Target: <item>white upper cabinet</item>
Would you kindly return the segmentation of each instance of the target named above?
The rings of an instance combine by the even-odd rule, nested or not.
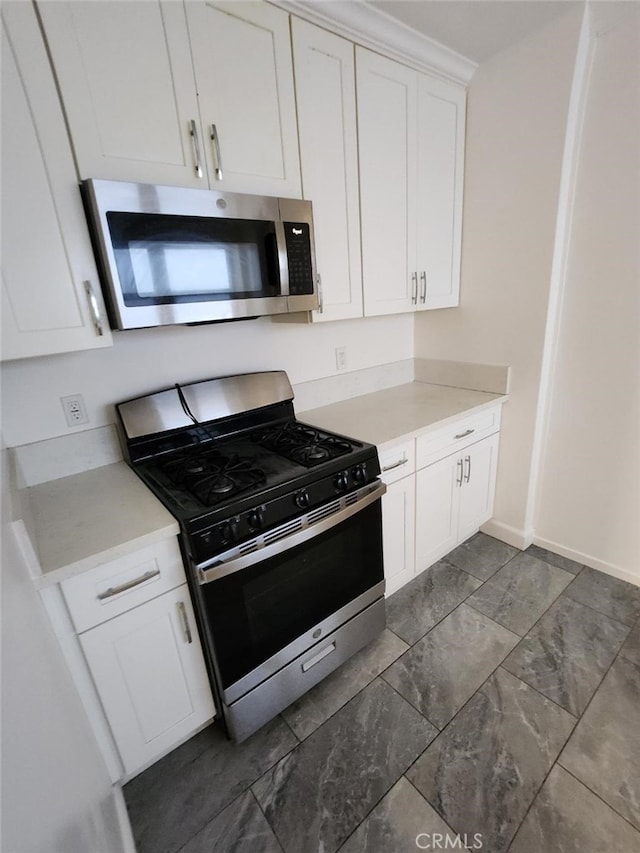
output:
[[[108,346],[111,340],[77,183],[77,179],[60,103],[33,7],[27,3],[9,3],[2,7],[2,354],[3,360]]]
[[[263,2],[219,3],[191,0],[184,5],[174,0],[94,0],[90,2],[44,2],[38,5],[62,95],[81,178],[100,178],[300,197],[300,179],[288,14]]]
[[[186,0],[186,9],[201,116],[204,148],[209,165],[210,185],[214,188],[290,197],[301,197],[294,87],[288,14],[281,10],[262,2],[211,2],[207,0]]]
[[[439,81],[423,75],[418,75],[418,129],[416,266],[419,288],[417,306],[420,310],[458,305],[459,291],[462,224],[466,93],[461,87]]]
[[[313,321],[334,320],[361,317],[363,313],[360,232],[354,53],[353,44],[320,28],[294,18],[292,22],[292,29],[303,196],[313,202],[317,270],[320,278],[320,309],[313,313]]]
[[[364,49],[356,48],[363,274],[365,315],[396,313],[457,305],[459,291],[464,155],[465,93],[462,87],[437,80]]]
[[[206,186],[206,169],[200,178],[196,172],[195,140],[191,136],[191,121],[200,132],[198,108],[184,8],[181,3],[138,0],[115,2],[96,0],[92,2],[43,2],[38,6],[60,88],[81,178],[96,178],[179,185]]]
[[[409,265],[409,259],[415,254],[414,231],[416,208],[416,72],[367,50],[356,47],[358,122],[364,303],[366,315],[401,313],[412,310],[412,278],[414,267]]]

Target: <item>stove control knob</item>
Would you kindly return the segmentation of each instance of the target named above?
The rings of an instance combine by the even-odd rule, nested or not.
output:
[[[338,491],[345,491],[349,488],[349,483],[348,472],[344,471],[337,474],[333,483]]]
[[[225,522],[218,528],[219,534],[219,540],[221,545],[226,545],[230,544],[234,541],[235,535],[235,527],[232,522]]]
[[[309,505],[309,495],[306,489],[303,489],[295,494],[294,501],[297,507],[301,509],[306,509]]]
[[[256,508],[250,512],[247,518],[247,521],[250,528],[255,531],[262,529],[264,525],[264,513],[262,508]]]
[[[366,466],[363,464],[357,464],[352,470],[352,476],[354,481],[358,484],[364,484],[366,480]]]

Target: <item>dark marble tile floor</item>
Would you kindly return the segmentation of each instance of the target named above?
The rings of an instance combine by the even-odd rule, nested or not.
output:
[[[640,853],[640,589],[534,546],[523,553],[480,532],[388,599],[388,628],[379,638],[243,744],[233,746],[214,724],[131,781],[124,790],[138,853],[412,853],[419,850],[470,849],[502,853]]]

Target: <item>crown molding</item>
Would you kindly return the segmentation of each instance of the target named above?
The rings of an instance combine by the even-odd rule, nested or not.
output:
[[[327,29],[356,43],[409,65],[419,70],[429,72],[445,79],[467,85],[471,79],[477,67],[476,63],[394,19],[385,13],[360,0],[270,0],[273,4],[296,16]]]

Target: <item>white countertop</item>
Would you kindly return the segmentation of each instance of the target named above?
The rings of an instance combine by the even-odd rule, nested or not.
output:
[[[31,487],[27,491],[31,514],[32,543],[37,554],[42,574],[35,579],[39,586],[51,584],[159,541],[178,535],[179,524],[125,462],[119,462]]]
[[[30,519],[27,525],[35,555],[32,570],[38,587],[49,585],[179,533],[179,524],[125,462],[117,462],[74,475],[32,486],[27,489]],[[507,401],[504,395],[417,382],[412,382],[321,407],[295,413],[301,421],[375,444],[382,449],[389,444],[418,435],[457,416]]]
[[[301,421],[377,445],[379,449],[404,439],[414,437],[457,416],[473,410],[479,410],[508,400],[505,395],[417,382],[412,382],[318,408],[295,413]]]

